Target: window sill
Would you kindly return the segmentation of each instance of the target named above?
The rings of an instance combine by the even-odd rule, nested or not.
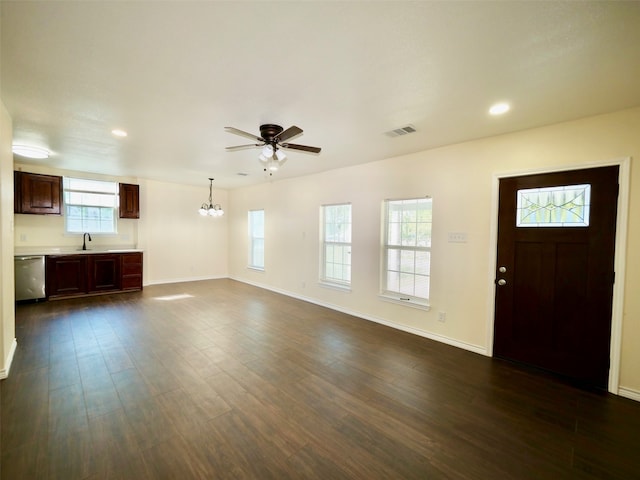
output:
[[[258,272],[260,272],[264,273],[265,269],[262,267],[248,266],[247,269],[250,270]]]
[[[379,296],[381,300],[388,302],[397,304],[425,311],[431,311],[431,306],[427,303],[417,301],[419,300],[411,299],[404,300],[397,296],[393,296],[384,294],[380,294]]]
[[[350,293],[351,291],[351,286],[347,285],[329,282],[320,280],[319,283],[320,286],[326,288],[341,291]]]

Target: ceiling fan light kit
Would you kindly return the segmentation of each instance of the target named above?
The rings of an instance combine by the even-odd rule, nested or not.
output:
[[[232,127],[224,127],[228,132],[249,138],[258,143],[228,147],[225,150],[232,151],[249,148],[261,147],[261,152],[258,158],[263,167],[265,172],[276,172],[286,162],[287,156],[282,150],[283,148],[319,154],[322,148],[294,144],[290,143],[286,143],[287,140],[303,133],[303,130],[296,126],[292,126],[285,130],[281,126],[273,124],[264,124],[260,126],[260,136],[255,135]]]

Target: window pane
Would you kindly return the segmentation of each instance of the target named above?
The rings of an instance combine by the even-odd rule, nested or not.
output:
[[[415,291],[414,295],[417,297],[428,298],[430,282],[430,276],[417,275],[415,278]]]
[[[414,285],[414,275],[405,273],[400,273],[400,293],[413,296],[415,292]]]
[[[398,272],[394,271],[388,271],[387,274],[387,290],[395,292],[400,292],[400,275]]]
[[[71,233],[82,233],[85,231],[82,227],[82,220],[79,218],[69,218],[68,216],[67,221],[67,231]]]
[[[254,211],[249,211],[248,216],[249,244],[249,266],[259,268],[264,268],[264,210],[258,210]]]
[[[417,246],[424,247],[431,247],[431,223],[419,223],[417,226],[417,235],[416,242]]]
[[[81,233],[85,232],[98,233],[115,233],[117,222],[115,211],[117,204],[117,182],[111,182],[64,177],[63,182],[64,187],[65,219],[66,231],[72,233]]]
[[[382,274],[384,291],[390,293],[396,293],[403,297],[428,300],[429,296],[430,252],[432,233],[432,201],[429,197],[403,200],[390,200],[385,202],[385,226],[384,253],[386,257],[385,268]]]
[[[591,188],[589,184],[576,185],[540,188],[518,190],[517,195],[516,226],[521,227],[580,227],[589,225],[590,201],[590,192]]]
[[[401,270],[400,269],[400,250],[394,249],[389,249],[387,256],[387,270],[397,271]]]
[[[418,251],[420,252],[416,252],[416,257],[415,270],[416,274],[429,276],[430,270],[430,252],[422,251]]]
[[[339,205],[326,205],[321,207],[321,226],[322,230],[321,234],[322,238],[321,255],[322,255],[320,276],[322,280],[330,282],[334,281],[342,284],[350,282],[351,276],[351,225],[352,216],[350,204],[341,204]]]
[[[400,268],[402,272],[409,273],[414,273],[415,259],[415,252],[413,251],[401,250],[401,263]]]

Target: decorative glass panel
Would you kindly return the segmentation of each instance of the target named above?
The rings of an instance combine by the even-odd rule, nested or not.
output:
[[[516,227],[583,227],[589,225],[590,202],[590,193],[591,187],[590,184],[574,185],[517,190],[517,200]]]

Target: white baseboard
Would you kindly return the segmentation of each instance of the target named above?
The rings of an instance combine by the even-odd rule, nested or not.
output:
[[[0,369],[0,379],[4,379],[8,377],[13,359],[17,346],[17,340],[18,339],[14,338],[10,348],[9,354],[5,360],[5,368]]]
[[[318,301],[312,298],[303,296],[284,290],[275,288],[243,279],[234,277],[228,277],[234,280],[268,290],[317,305],[370,321],[436,341],[482,355],[486,356],[490,356],[486,348],[476,345],[460,341],[449,337],[404,325],[383,319],[360,312],[347,309],[336,305]]]
[[[640,391],[634,389],[623,387],[619,387],[618,391],[618,395],[619,395],[626,398],[640,402]]]

